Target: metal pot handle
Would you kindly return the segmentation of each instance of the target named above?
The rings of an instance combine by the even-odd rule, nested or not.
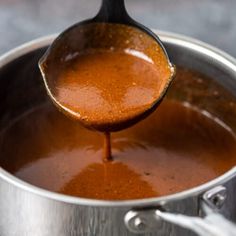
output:
[[[217,186],[204,194],[201,201],[202,205],[202,209],[205,214],[204,218],[199,217],[195,217],[178,214],[168,213],[161,210],[154,209],[135,211],[130,211],[126,214],[125,219],[125,223],[127,227],[131,232],[136,233],[145,233],[155,229],[155,230],[162,225],[163,221],[178,225],[184,228],[192,230],[200,236],[236,236],[236,226],[220,214],[218,213],[216,209],[222,206],[226,197],[226,188],[222,186]]]

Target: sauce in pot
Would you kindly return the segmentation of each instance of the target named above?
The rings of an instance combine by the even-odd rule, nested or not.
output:
[[[75,121],[68,119],[50,104],[45,104],[30,111],[9,126],[2,134],[0,138],[0,151],[1,155],[0,162],[1,166],[18,177],[34,185],[53,191],[75,196],[95,199],[116,200],[136,199],[153,197],[166,195],[182,191],[197,186],[213,179],[226,172],[236,164],[236,139],[230,129],[212,115],[193,106],[189,103],[177,100],[169,95],[163,102],[157,110],[145,120],[128,129],[112,134],[112,143],[114,160],[107,162],[102,162],[103,148],[103,135],[86,129]],[[180,90],[181,81],[191,81],[191,77],[201,79],[203,75],[178,68],[176,80],[171,90]],[[191,84],[192,90],[200,84]]]

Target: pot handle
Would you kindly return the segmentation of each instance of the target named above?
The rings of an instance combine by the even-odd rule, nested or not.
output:
[[[162,227],[163,221],[171,223],[187,229],[189,229],[196,233],[200,236],[236,236],[236,226],[216,211],[223,205],[226,195],[226,188],[222,186],[217,186],[204,194],[201,200],[202,208],[205,214],[204,218],[199,217],[195,217],[178,214],[168,213],[161,210],[154,209],[135,211],[130,211],[126,214],[125,219],[125,223],[128,229],[134,233],[144,233],[148,232],[152,230],[157,230],[157,227]]]

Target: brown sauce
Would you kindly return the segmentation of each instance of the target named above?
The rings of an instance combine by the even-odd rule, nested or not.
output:
[[[55,89],[54,93],[57,100],[65,107],[70,110],[68,112],[75,118],[82,119],[86,126],[93,128],[105,127],[105,132],[109,127],[113,123],[119,124],[143,113],[151,107],[159,97],[165,85],[166,79],[170,77],[170,69],[167,61],[161,61],[159,68],[154,64],[136,56],[122,52],[95,52],[78,56],[75,60],[69,62],[67,67],[60,73],[55,83]]]
[[[175,71],[173,67],[170,63],[162,47],[149,35],[137,28],[121,24],[97,23],[93,23],[85,26],[81,25],[78,31],[71,30],[70,35],[64,38],[61,36],[40,61],[40,67],[48,93],[55,104],[59,109],[67,115],[77,120],[87,128],[105,133],[104,142],[104,161],[111,160],[111,143],[109,132],[119,131],[133,125],[139,121],[145,118],[154,111],[160,102],[168,87]]]
[[[118,200],[147,198],[166,195],[178,192],[197,186],[215,178],[226,172],[236,164],[236,142],[234,134],[208,114],[204,113],[188,104],[180,102],[172,98],[167,98],[153,114],[146,119],[132,127],[120,132],[112,133],[112,140],[113,160],[108,162],[102,161],[104,141],[101,134],[88,130],[80,125],[75,121],[66,118],[50,104],[45,104],[30,111],[8,127],[2,134],[0,140],[1,166],[18,177],[34,185],[53,191],[75,196],[95,199]],[[178,74],[182,75],[182,80],[189,79],[184,76],[194,76],[200,79],[200,75],[179,69],[177,76],[176,85],[178,85]],[[177,89],[175,85],[170,90]]]
[[[111,155],[110,142],[107,138],[109,136],[108,132],[112,130],[120,130],[135,123],[142,118],[144,113],[151,109],[155,106],[165,87],[167,82],[171,75],[171,70],[167,60],[161,50],[159,64],[155,64],[151,59],[146,56],[146,59],[121,51],[108,50],[104,51],[95,50],[78,56],[74,59],[68,61],[57,77],[54,84],[51,89],[57,102],[59,102],[66,114],[80,121],[88,128],[106,132],[106,142],[105,159],[110,159]],[[135,53],[144,57],[143,53],[135,51]]]

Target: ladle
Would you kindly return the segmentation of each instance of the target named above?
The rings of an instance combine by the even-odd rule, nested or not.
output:
[[[125,8],[124,0],[103,0],[101,8],[99,12],[94,18],[80,22],[71,27],[58,36],[40,61],[39,64],[44,80],[48,94],[61,111],[78,120],[86,127],[103,132],[117,131],[126,128],[144,118],[152,112],[162,100],[173,78],[175,71],[159,38],[149,29],[133,20],[128,14]],[[119,48],[125,51],[128,47],[132,51],[140,52],[157,61],[158,59],[156,54],[158,50],[162,52],[169,66],[170,72],[170,76],[164,81],[159,95],[150,106],[151,107],[128,119],[124,119],[116,122],[114,121],[105,122],[101,124],[89,122],[89,117],[83,117],[78,111],[77,113],[60,103],[57,99],[55,89],[55,80],[59,72],[63,67],[65,63],[74,58],[79,54],[92,48],[93,49],[110,49]]]

